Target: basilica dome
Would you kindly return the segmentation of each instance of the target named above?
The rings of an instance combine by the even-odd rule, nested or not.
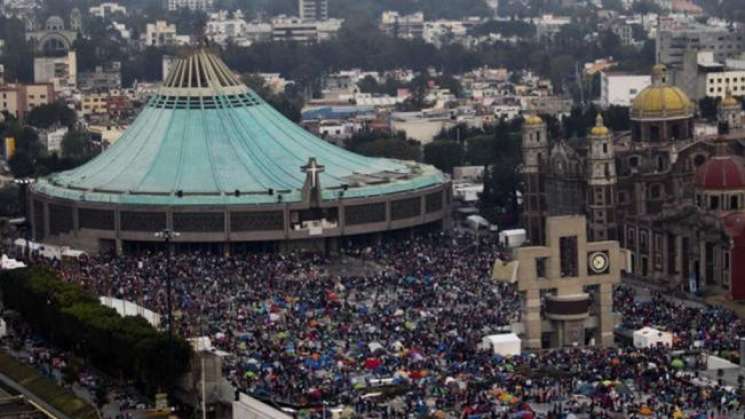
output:
[[[733,190],[745,189],[745,163],[742,158],[734,156],[715,156],[706,161],[697,171],[695,179],[695,184],[698,188],[706,190]]]
[[[650,86],[639,93],[632,103],[631,116],[636,119],[669,118],[672,117],[691,117],[694,111],[694,106],[686,94],[680,89],[676,87],[662,84],[664,85]]]
[[[644,120],[688,118],[692,117],[695,110],[695,106],[686,93],[680,89],[668,83],[667,74],[667,68],[663,65],[654,65],[652,72],[652,84],[643,90],[634,98],[631,108],[631,119]]]

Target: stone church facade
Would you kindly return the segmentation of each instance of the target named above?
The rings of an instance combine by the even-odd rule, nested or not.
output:
[[[690,291],[700,291],[713,285],[725,288],[733,299],[745,299],[745,261],[745,222],[745,159],[745,132],[743,128],[741,103],[730,95],[719,104],[719,135],[700,137],[694,135],[695,106],[683,91],[668,84],[666,67],[659,65],[653,68],[653,83],[636,97],[630,109],[631,132],[615,133],[605,127],[601,116],[583,140],[549,139],[545,122],[537,116],[527,116],[523,128],[522,148],[523,198],[522,223],[532,244],[543,245],[546,239],[545,217],[578,214],[587,216],[587,238],[592,241],[617,240],[630,254],[629,273],[640,279],[655,281]]]

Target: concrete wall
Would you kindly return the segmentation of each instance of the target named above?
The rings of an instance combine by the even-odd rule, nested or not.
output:
[[[238,401],[233,402],[233,419],[292,419],[292,416],[288,415],[245,394],[241,393]]]

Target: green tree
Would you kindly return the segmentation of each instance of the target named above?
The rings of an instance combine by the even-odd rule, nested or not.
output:
[[[496,159],[499,153],[499,147],[498,140],[492,135],[480,135],[475,137],[467,138],[465,142],[466,144],[465,160],[468,165],[481,166],[485,166],[493,163]]]
[[[378,93],[381,91],[381,87],[375,79],[371,75],[367,75],[358,82],[357,86],[362,93]]]
[[[34,162],[30,155],[26,151],[22,150],[18,150],[14,155],[9,161],[9,166],[14,176],[18,178],[23,177],[30,177],[34,175],[35,171]]]
[[[77,122],[77,117],[75,112],[62,102],[55,102],[38,106],[31,110],[26,117],[26,123],[37,128],[47,129],[55,125],[58,125],[70,127]]]
[[[77,160],[86,160],[91,154],[91,150],[89,136],[87,132],[73,131],[68,131],[63,138],[61,145],[62,156]]]
[[[424,161],[428,164],[433,165],[444,172],[451,173],[454,167],[462,165],[464,158],[464,148],[460,143],[448,140],[438,140],[424,145]]]
[[[620,0],[602,0],[602,5],[603,9],[608,10],[612,10],[618,12],[622,12],[626,9],[625,8],[622,1]]]
[[[256,74],[245,74],[241,77],[243,82],[273,107],[287,118],[296,123],[300,122],[302,118],[301,110],[303,106],[303,99],[291,86],[282,93],[276,94],[273,92],[262,77]]]
[[[632,4],[631,11],[636,14],[651,14],[649,13],[659,14],[663,11],[661,9],[653,0],[638,0]]]
[[[420,158],[420,146],[417,142],[404,140],[404,139],[394,137],[392,138],[381,138],[371,141],[363,143],[356,147],[354,151],[360,154],[371,157],[380,157],[404,160],[418,161]]]

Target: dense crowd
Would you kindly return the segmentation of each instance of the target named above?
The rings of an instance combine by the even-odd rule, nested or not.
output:
[[[611,411],[631,416],[649,411],[663,418],[685,413],[739,411],[741,400],[736,390],[707,384],[690,373],[701,363],[698,355],[673,357],[666,349],[570,349],[529,353],[506,359],[481,348],[482,338],[519,319],[520,303],[513,285],[493,282],[489,270],[500,249],[489,237],[475,245],[472,238],[439,234],[396,241],[348,251],[358,269],[342,269],[323,256],[304,254],[256,254],[227,257],[195,253],[175,256],[170,260],[176,328],[185,337],[210,336],[217,347],[234,355],[225,364],[225,375],[236,387],[262,398],[298,406],[346,406],[361,415],[397,417],[441,411],[474,416],[496,417],[530,410],[530,406],[547,406],[548,417],[559,417],[563,410],[593,411],[598,418]],[[133,256],[91,258],[87,262],[60,269],[68,280],[79,281],[99,294],[125,299],[164,314],[166,305],[165,255],[153,253]],[[638,305],[631,290],[623,288],[616,293],[616,307],[625,315],[624,324],[630,327],[652,323],[680,334],[679,347],[687,347],[702,338],[707,348],[733,346],[731,313],[721,309],[682,309],[660,297]]]
[[[648,301],[638,301],[632,288],[626,287],[619,287],[614,294],[614,302],[615,310],[622,314],[621,326],[629,330],[636,330],[645,326],[661,329],[673,333],[675,337],[673,345],[677,348],[701,348],[713,353],[722,353],[739,350],[739,336],[745,336],[745,324],[733,311],[721,306],[693,304],[668,298],[660,292],[655,292]]]

